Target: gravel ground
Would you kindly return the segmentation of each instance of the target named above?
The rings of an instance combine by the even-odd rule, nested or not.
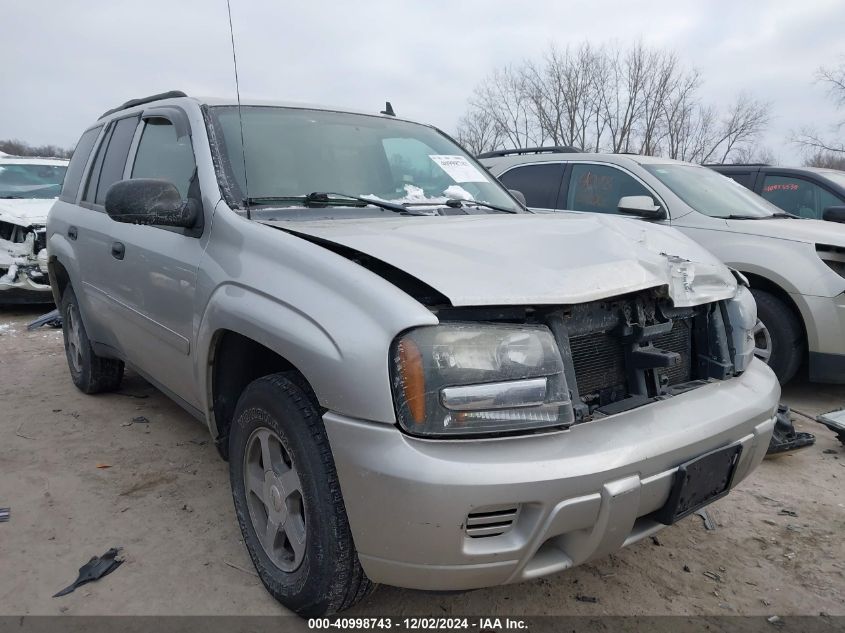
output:
[[[51,614],[285,614],[256,578],[236,525],[226,469],[203,427],[139,377],[129,372],[120,393],[90,397],[75,390],[68,376],[60,331],[46,329],[26,333],[25,326],[40,310],[0,309],[0,505],[11,508],[10,522],[0,524],[0,615]],[[692,515],[653,538],[588,565],[542,580],[454,595],[441,595],[384,587],[348,615],[542,615],[546,614],[611,615],[671,614],[708,615],[845,615],[845,494],[845,452],[831,432],[807,418],[797,416],[797,428],[817,434],[815,447],[766,462],[731,495],[710,506],[717,528],[707,532],[700,518]],[[845,388],[798,382],[785,388],[784,401],[808,417],[845,405]],[[62,598],[50,597],[75,579],[78,567],[90,558],[118,545],[124,548],[126,563],[111,575]],[[140,415],[149,422],[131,422]]]

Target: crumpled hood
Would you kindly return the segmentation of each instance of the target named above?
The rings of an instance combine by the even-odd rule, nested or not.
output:
[[[726,220],[728,229],[732,232],[810,243],[820,243],[845,247],[845,224],[819,220],[805,219],[774,218],[762,220]]]
[[[0,220],[27,227],[33,225],[42,226],[46,225],[47,217],[49,211],[55,201],[52,197],[47,199],[0,199]]]
[[[626,219],[604,216],[591,216],[526,214],[512,215],[437,216],[308,221],[268,221],[264,223],[292,233],[328,241],[365,253],[412,275],[445,295],[456,306],[555,304],[581,303],[665,285],[676,306],[688,306],[734,297],[737,283],[730,271],[711,254],[675,230]]]

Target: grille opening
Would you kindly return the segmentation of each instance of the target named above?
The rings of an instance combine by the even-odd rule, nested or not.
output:
[[[484,508],[468,514],[466,521],[466,534],[471,538],[486,538],[499,536],[511,530],[519,514],[519,506],[503,506],[492,508]]]

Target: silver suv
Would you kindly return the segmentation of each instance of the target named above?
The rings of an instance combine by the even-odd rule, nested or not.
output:
[[[783,383],[791,379],[806,358],[812,382],[845,383],[845,225],[813,219],[801,219],[784,212],[732,180],[702,166],[656,157],[620,154],[560,152],[563,148],[537,148],[488,153],[481,160],[506,186],[523,192],[530,208],[634,216],[679,229],[749,279],[762,324],[756,335],[759,356],[767,361]]]
[[[744,284],[714,257],[670,228],[649,229],[634,220],[529,214],[477,162],[436,129],[396,118],[313,107],[198,100],[171,93],[130,102],[106,114],[82,135],[48,224],[50,280],[64,318],[65,346],[72,380],[86,394],[117,389],[127,363],[204,423],[229,464],[235,508],[247,549],[268,592],[300,615],[318,615],[350,607],[379,583],[429,590],[463,590],[529,579],[557,572],[638,541],[728,492],[758,465],[769,444],[780,389],[771,370],[753,356],[754,301]]]

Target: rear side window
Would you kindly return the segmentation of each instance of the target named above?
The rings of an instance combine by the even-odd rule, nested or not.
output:
[[[567,210],[614,214],[618,213],[618,207],[620,199],[627,196],[648,196],[654,198],[649,190],[630,175],[616,168],[604,165],[586,164],[575,164],[573,168],[567,198]]]
[[[786,211],[802,217],[820,219],[826,207],[843,204],[842,200],[818,185],[802,178],[787,176],[766,175],[761,194],[768,201]]]
[[[186,135],[178,140],[173,124],[164,119],[151,119],[146,122],[138,147],[132,171],[132,178],[154,178],[167,180],[176,186],[183,199],[187,198],[188,190],[196,168],[190,137]]]
[[[499,180],[509,189],[517,190],[523,193],[528,207],[547,209],[556,209],[557,201],[565,165],[556,163],[521,166],[510,170],[500,176]]]
[[[730,178],[736,182],[749,189],[752,189],[752,178],[753,174],[749,172],[719,172]]]
[[[60,199],[66,202],[75,202],[85,166],[95,142],[103,126],[98,126],[87,131],[82,135],[75,148],[67,170],[61,192]]]
[[[138,117],[122,118],[114,124],[112,133],[109,140],[98,181],[96,191],[95,204],[104,204],[106,193],[109,187],[115,182],[122,179],[128,153],[137,125]]]

